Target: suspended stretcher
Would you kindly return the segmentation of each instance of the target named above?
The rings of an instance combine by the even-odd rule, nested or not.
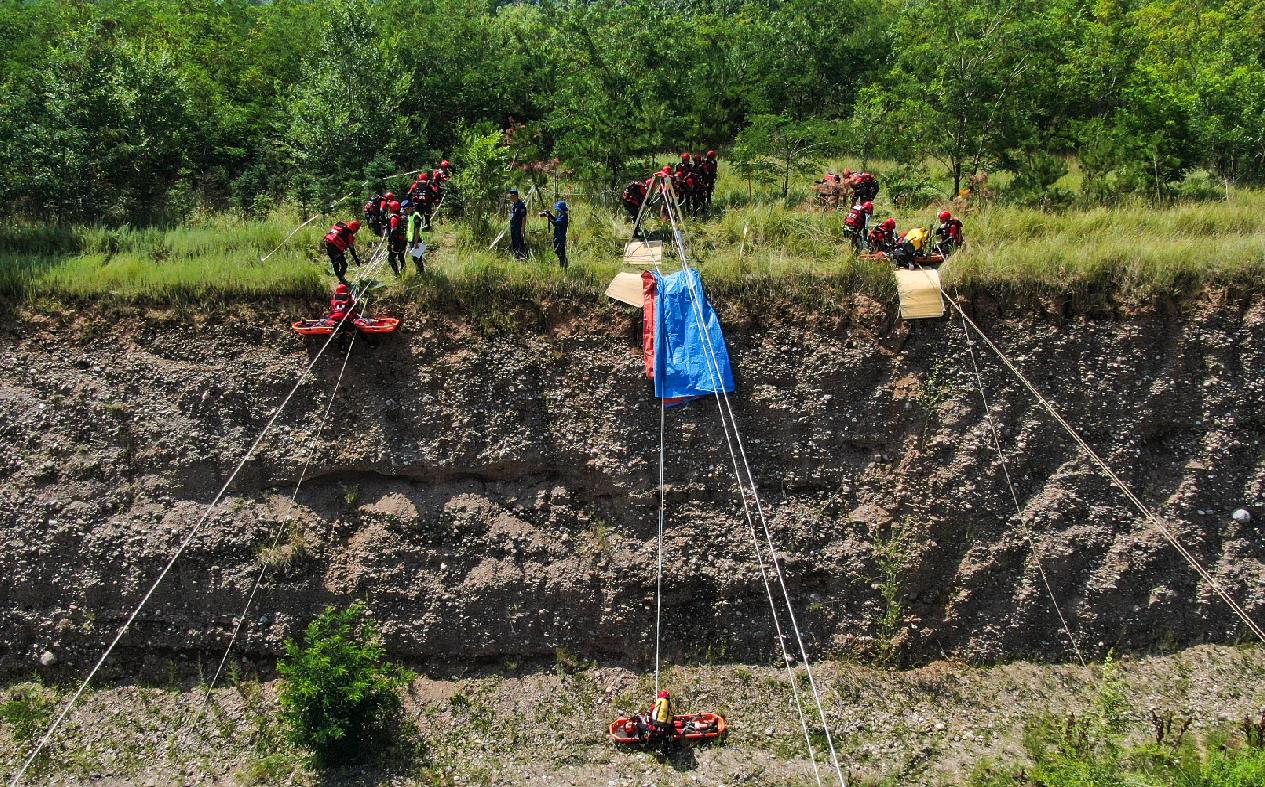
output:
[[[698,713],[675,715],[671,742],[715,740],[722,737],[728,732],[725,717],[715,713]],[[654,743],[656,740],[646,722],[641,721],[636,717],[621,716],[611,723],[609,731],[611,741],[617,745],[626,746],[638,746]]]
[[[330,317],[316,319],[300,320],[292,323],[292,329],[301,336],[327,336],[332,334],[336,331],[341,320]],[[383,334],[393,332],[397,330],[401,322],[399,318],[389,317],[361,317],[351,321],[353,326],[363,334]]]

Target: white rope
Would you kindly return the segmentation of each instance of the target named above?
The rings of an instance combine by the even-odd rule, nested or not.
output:
[[[757,556],[765,581],[787,667],[790,672],[790,659],[776,614],[776,605],[773,601],[746,496],[750,494],[763,527],[771,561],[779,583],[804,664],[815,703],[826,737],[837,779],[845,787],[847,783],[840,766],[828,723],[799,629],[784,578],[741,439],[736,419],[722,382],[718,357],[712,344],[703,319],[701,296],[697,293],[688,272],[688,259],[676,214],[679,210],[674,193],[668,203],[668,214],[681,263],[689,288],[697,324],[705,342],[708,370],[730,453],[736,480],[738,484]],[[741,455],[747,474],[745,486],[737,462],[737,455]],[[810,755],[814,760],[814,772],[817,768],[806,725],[804,731]],[[733,443],[729,436],[730,424],[733,430]],[[736,454],[733,447],[735,441],[738,447]]]
[[[1142,502],[1132,490],[1088,444],[1035,386],[965,312],[957,302],[940,286],[941,293],[962,318],[980,337],[985,345],[992,350],[1007,369],[1022,383],[1045,410],[1072,438],[1090,460],[1180,555],[1231,609],[1259,640],[1265,643],[1265,632],[1229,594],[1211,574],[1182,544],[1175,534],[1151,509]]]
[[[311,217],[294,228],[278,245],[265,255],[260,258],[259,263],[265,262],[285,245],[302,229],[310,224],[318,218],[331,212],[338,206],[355,195],[358,192],[351,192],[330,203],[323,211],[319,211]],[[421,170],[408,171],[385,176],[380,180],[388,180],[415,174]],[[367,186],[370,181],[366,179],[362,185]]]
[[[339,322],[301,374],[295,384],[271,414],[263,429],[240,460],[197,522],[190,528],[155,580],[129,615],[105,650],[25,760],[10,782],[10,787],[18,785],[40,752],[45,748],[97,673],[156,591],[171,569],[208,520],[210,515],[244,466],[250,459],[295,394],[306,380],[342,326],[345,321]],[[374,255],[381,251],[380,245]]]
[[[302,469],[289,500],[290,508],[294,507],[297,497],[317,450],[321,433],[327,422],[347,367],[353,347],[358,336],[358,332],[353,332],[334,386],[320,418]],[[221,675],[234,645],[243,627],[246,617],[265,576],[268,566],[261,561],[261,565],[241,611],[237,618],[232,634],[212,679],[206,689],[204,701],[209,701]],[[279,522],[273,532],[269,547],[270,551],[276,547],[285,523]],[[365,307],[361,308],[361,317],[365,312]]]
[[[660,397],[661,409],[659,440],[659,472],[658,481],[659,501],[658,524],[658,549],[656,591],[655,652],[655,692],[660,691],[660,657],[663,565],[665,516],[665,430],[666,408],[664,400]]]
[[[1043,585],[1059,620],[1062,628],[1080,664],[1085,667],[1086,662],[1076,639],[1059,605],[1039,555],[1037,542],[1026,520],[1008,467],[1008,463],[999,439],[999,433],[991,413],[991,406],[986,393],[974,351],[974,343],[967,325],[963,321],[962,328],[966,341],[975,381],[984,409],[985,420],[990,432],[993,445],[1000,462],[1003,475],[1011,496],[1022,532],[1029,545],[1032,557]]]

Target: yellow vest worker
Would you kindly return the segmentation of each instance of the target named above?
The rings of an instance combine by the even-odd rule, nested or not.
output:
[[[929,234],[927,229],[922,227],[916,227],[906,232],[901,241],[910,243],[915,252],[921,252],[925,245]]]
[[[660,691],[651,710],[651,721],[657,726],[671,726],[673,722],[673,715],[671,707],[670,694],[666,691]]]

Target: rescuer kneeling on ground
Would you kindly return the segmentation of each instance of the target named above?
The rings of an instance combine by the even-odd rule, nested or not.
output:
[[[949,211],[945,210],[940,213],[938,217],[941,222],[935,233],[938,239],[937,250],[946,257],[963,246],[964,242],[962,222],[953,216]]]

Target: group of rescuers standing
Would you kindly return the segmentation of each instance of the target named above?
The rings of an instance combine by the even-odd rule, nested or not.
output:
[[[377,237],[384,237],[388,245],[388,261],[396,276],[401,276],[410,253],[419,272],[425,271],[425,243],[421,234],[431,230],[432,217],[440,205],[453,168],[446,159],[435,170],[422,170],[401,201],[391,192],[373,195],[363,206],[364,221]],[[940,212],[934,247],[930,245],[931,233],[921,226],[898,235],[893,217],[871,227],[875,198],[879,190],[877,179],[865,172],[846,181],[856,202],[845,217],[845,232],[856,250],[884,254],[899,267],[912,267],[920,257],[933,251],[947,256],[963,245],[962,223],[947,210]],[[718,171],[716,150],[708,150],[705,155],[682,153],[678,165],[666,165],[646,179],[630,181],[620,198],[632,224],[634,237],[641,237],[644,209],[657,204],[664,210],[665,188],[654,188],[656,178],[670,189],[683,209],[694,214],[706,211],[711,204]],[[362,264],[354,245],[361,221],[336,222],[323,239],[335,275],[341,284],[347,284],[348,254],[357,265]],[[519,261],[528,258],[526,238],[527,205],[516,188],[508,189],[510,251]],[[543,210],[537,213],[551,224],[553,248],[561,267],[566,269],[569,210],[565,200],[557,200],[553,211]],[[830,173],[826,176],[837,178],[843,186],[844,180]]]

